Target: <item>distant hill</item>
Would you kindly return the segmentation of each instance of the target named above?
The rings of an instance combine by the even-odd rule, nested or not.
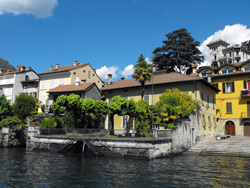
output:
[[[16,70],[12,65],[7,62],[9,61],[6,61],[1,58],[0,59],[0,68],[3,68],[5,73],[7,70],[16,71]]]

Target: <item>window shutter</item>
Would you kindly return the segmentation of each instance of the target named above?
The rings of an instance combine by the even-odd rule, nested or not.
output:
[[[225,93],[225,83],[223,83],[223,93]]]
[[[232,82],[232,93],[236,92],[235,91],[234,82]]]
[[[232,112],[232,104],[233,103],[230,102],[226,103],[226,108],[227,114],[231,114]]]
[[[245,84],[247,84],[246,80],[242,81],[244,82],[244,89],[247,89],[247,85]]]

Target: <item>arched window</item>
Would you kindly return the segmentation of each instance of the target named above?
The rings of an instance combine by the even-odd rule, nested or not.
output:
[[[233,68],[229,67],[225,67],[227,68],[222,69],[222,74],[229,74],[233,72]]]
[[[244,65],[244,70],[245,72],[249,72],[250,70],[250,64],[249,64],[245,66]]]
[[[202,72],[201,75],[203,77],[207,77],[210,73],[211,75],[211,71],[206,70]]]

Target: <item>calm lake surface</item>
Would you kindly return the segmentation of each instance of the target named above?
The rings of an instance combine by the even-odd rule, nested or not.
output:
[[[171,158],[159,159],[150,161],[144,160],[140,160],[108,158],[89,158],[85,159],[77,154],[69,154],[65,155],[56,153],[42,152],[29,152],[24,149],[10,149],[0,148],[0,187],[37,187],[41,188],[50,187],[98,187],[102,188],[109,187],[164,187],[250,187],[250,158],[225,157],[215,156],[208,156],[208,157],[193,155],[184,155]]]

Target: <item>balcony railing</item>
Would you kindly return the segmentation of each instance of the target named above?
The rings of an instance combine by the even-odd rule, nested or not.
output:
[[[250,95],[250,90],[244,89],[241,91],[241,96],[242,98],[247,97],[249,97]]]
[[[250,118],[250,113],[246,112],[242,112],[241,114],[241,118]]]

